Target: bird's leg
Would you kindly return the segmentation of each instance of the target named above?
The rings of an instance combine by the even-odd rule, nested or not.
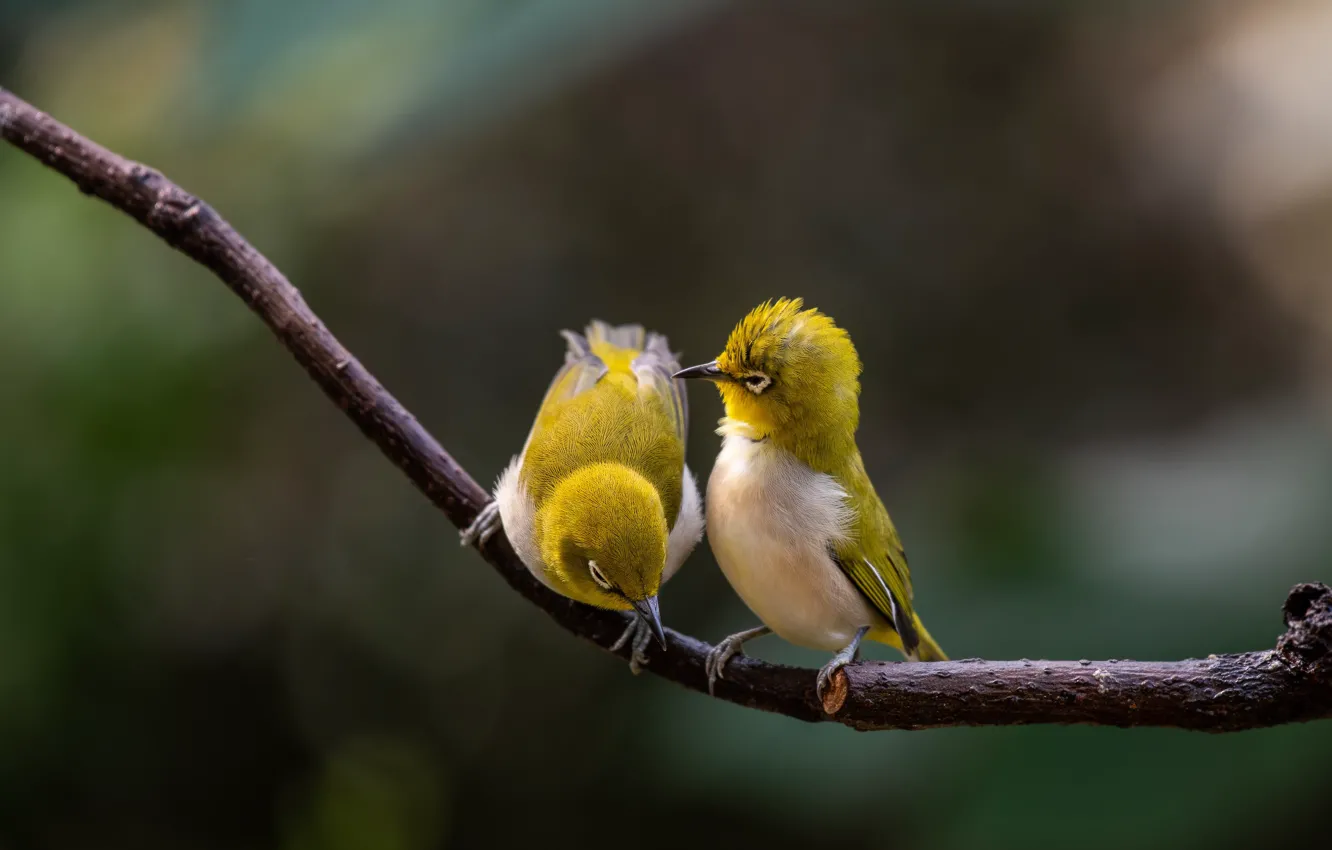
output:
[[[816,691],[821,701],[826,688],[831,684],[833,675],[844,666],[858,660],[860,645],[870,626],[866,625],[859,628],[848,645],[841,650],[826,664],[819,671],[816,682]]]
[[[642,619],[631,613],[630,622],[623,633],[611,647],[611,651],[617,652],[627,645],[632,647],[629,665],[632,674],[638,675],[648,663],[646,649],[653,638],[652,630]]]
[[[646,653],[647,648],[653,640],[654,636],[652,631],[648,624],[639,620],[637,624],[637,633],[634,639],[631,663],[631,672],[637,675],[642,666],[646,665],[648,660]]]
[[[461,532],[460,537],[462,546],[484,545],[494,533],[502,528],[502,523],[498,501],[492,500],[483,507],[469,526]]]
[[[759,626],[748,630],[733,634],[722,640],[708,652],[705,662],[705,671],[708,677],[709,694],[713,692],[716,679],[724,678],[723,670],[728,661],[737,654],[743,654],[743,644],[748,641],[771,633],[771,629],[766,626]]]

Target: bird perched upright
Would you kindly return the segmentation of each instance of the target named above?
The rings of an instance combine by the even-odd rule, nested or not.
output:
[[[638,672],[651,637],[666,647],[658,601],[659,587],[676,572],[703,534],[703,517],[697,485],[684,460],[688,413],[684,384],[671,376],[680,366],[665,337],[635,325],[612,326],[593,319],[582,335],[566,330],[567,359],[549,387],[523,449],[500,476],[492,500],[462,534],[463,545],[482,543],[502,526],[523,563],[543,584],[567,597],[600,608],[635,612],[615,650],[632,641],[631,670]]]
[[[707,666],[710,687],[745,641],[773,632],[793,644],[837,653],[819,672],[816,688],[821,697],[835,671],[856,659],[864,636],[896,647],[911,660],[947,660],[914,613],[909,569],[898,534],[867,474],[855,438],[859,417],[860,361],[848,334],[816,309],[803,310],[801,299],[781,299],[758,306],[734,328],[721,355],[714,361],[676,372],[674,378],[703,378],[717,383],[726,412],[718,430],[724,442],[707,487],[708,538],[718,563],[736,592],[765,625],[727,637],[709,654]]]

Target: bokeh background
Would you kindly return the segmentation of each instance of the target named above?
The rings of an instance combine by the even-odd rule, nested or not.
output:
[[[1295,0],[1232,2],[844,2],[353,0],[3,0],[0,4],[0,82],[98,141],[155,166],[209,200],[299,285],[324,319],[480,481],[491,481],[519,446],[563,347],[556,331],[596,318],[648,323],[695,363],[716,355],[731,324],[763,298],[799,294],[849,327],[865,361],[861,449],[912,555],[920,611],[953,656],[1159,659],[1271,647],[1293,582],[1332,579],[1332,285],[1332,3]],[[1327,723],[1226,736],[1087,728],[974,729],[864,734],[745,711],[643,676],[563,632],[508,589],[329,403],[226,288],[137,226],[11,148],[0,154],[0,848],[420,848],[509,846],[654,847],[1287,847],[1325,835],[1332,729]],[[711,640],[753,623],[702,546],[663,598],[667,623]],[[720,404],[708,387],[693,387],[690,459],[701,478],[711,469]],[[823,659],[770,638],[750,648],[767,659],[814,665]]]

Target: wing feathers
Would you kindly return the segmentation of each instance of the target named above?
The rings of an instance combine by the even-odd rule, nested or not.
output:
[[[671,376],[681,368],[677,356],[671,352],[666,336],[650,332],[647,337],[644,349],[633,361],[632,368],[639,381],[640,390],[649,389],[663,399],[676,434],[683,443],[686,439],[688,424],[688,408],[686,387],[683,380],[674,380]]]
[[[850,578],[857,588],[873,606],[890,624],[901,639],[905,653],[911,657],[915,657],[919,641],[919,635],[915,625],[915,618],[909,600],[909,594],[903,590],[904,583],[895,569],[890,569],[886,574],[868,558],[858,554],[854,543],[839,547],[830,548],[829,553],[840,569]]]
[[[592,320],[581,334],[567,330],[560,332],[567,344],[565,363],[554,377],[542,402],[537,421],[557,406],[592,388],[612,371],[632,374],[637,380],[641,392],[649,391],[661,398],[676,434],[683,442],[688,426],[688,407],[684,382],[670,378],[680,368],[677,357],[671,352],[666,336],[647,332],[642,325],[630,324],[615,326],[599,320]]]

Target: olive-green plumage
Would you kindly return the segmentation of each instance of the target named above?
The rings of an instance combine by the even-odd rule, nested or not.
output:
[[[716,382],[727,410],[719,431],[726,439],[709,484],[708,513],[709,537],[722,568],[745,601],[776,633],[795,643],[829,650],[858,645],[862,626],[871,638],[894,646],[913,659],[941,660],[946,657],[922,626],[914,610],[909,567],[897,531],[867,474],[855,440],[859,419],[860,360],[847,332],[817,310],[803,310],[801,300],[782,299],[758,306],[736,326],[716,361],[676,373],[681,377],[703,377]]]
[[[549,386],[523,450],[500,478],[493,503],[464,534],[464,542],[483,540],[502,524],[522,561],[538,579],[567,597],[598,607],[620,610],[634,609],[663,641],[656,600],[661,585],[680,565],[701,536],[703,525],[697,487],[684,464],[688,411],[682,384],[671,376],[679,368],[665,338],[635,325],[614,327],[594,320],[582,335],[566,331],[566,361]]]
[[[540,409],[527,448],[520,478],[540,514],[555,492],[558,484],[580,468],[595,464],[619,464],[639,474],[653,486],[661,499],[661,514],[667,528],[673,527],[681,504],[686,418],[678,383],[665,372],[641,387],[632,365],[641,348],[620,348],[598,334],[591,334],[589,354],[569,362],[555,380]],[[613,494],[594,491],[588,494],[589,505],[608,512],[618,507]]]

